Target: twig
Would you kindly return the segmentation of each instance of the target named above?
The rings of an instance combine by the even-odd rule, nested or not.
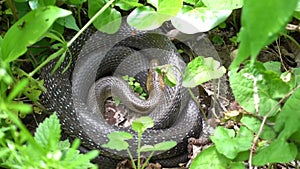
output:
[[[296,31],[300,32],[300,25],[287,24],[286,28],[287,30]]]
[[[111,0],[105,4],[90,20],[79,30],[81,31],[78,31],[76,35],[68,42],[67,47],[70,47],[71,45],[82,33],[83,32],[93,23],[95,19],[107,9],[114,1],[115,0]]]
[[[256,136],[254,137],[251,148],[250,147],[249,163],[249,168],[252,169],[252,161],[253,155],[255,148],[256,142],[257,142],[259,138],[262,133],[264,127],[264,123],[265,124],[267,119],[271,113],[275,110],[277,106],[281,104],[286,98],[293,94],[296,90],[300,88],[300,85],[299,85],[287,94],[273,107],[272,108],[264,117],[261,124],[258,132]]]

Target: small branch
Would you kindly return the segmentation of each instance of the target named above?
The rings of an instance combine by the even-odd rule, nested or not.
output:
[[[77,34],[68,42],[67,47],[70,47],[75,40],[91,25],[97,17],[103,13],[114,1],[115,0],[111,0],[105,4],[90,20],[81,28],[79,32],[77,32]]]
[[[286,28],[287,30],[296,31],[300,32],[300,25],[287,24]]]
[[[294,93],[296,90],[300,88],[300,85],[299,85],[287,94],[273,107],[272,108],[264,117],[260,126],[259,130],[257,134],[253,140],[252,145],[250,149],[249,162],[249,168],[252,169],[252,161],[253,155],[255,148],[256,143],[258,140],[263,131],[264,126],[268,117],[269,117],[271,113],[275,111],[276,107],[281,104],[284,100]]]

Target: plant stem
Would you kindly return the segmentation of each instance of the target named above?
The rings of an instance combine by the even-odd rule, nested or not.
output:
[[[43,67],[49,62],[59,56],[63,54],[66,50],[65,48],[62,48],[58,50],[58,51],[51,55],[37,67],[30,73],[29,72],[29,77],[31,77],[38,71]]]
[[[133,157],[129,149],[127,147],[127,152],[129,156],[132,163],[133,168],[136,169],[137,169],[136,165],[135,165]]]
[[[189,92],[192,98],[197,105],[201,112],[203,116],[203,117],[207,123],[208,125],[208,120],[206,116],[204,111],[201,106],[193,92],[191,88],[187,88],[186,86],[186,88]],[[184,75],[180,68],[179,68],[176,66],[172,64],[165,64],[167,65],[157,66],[160,67],[166,67],[171,66],[178,70],[181,76],[183,77]]]
[[[79,32],[77,32],[77,34],[68,42],[67,46],[70,47],[73,42],[89,27],[95,19],[105,11],[114,1],[115,0],[111,0],[105,4],[90,20],[81,28]]]
[[[155,151],[152,151],[151,153],[143,165],[141,169],[144,169],[147,165],[149,162]]]
[[[255,148],[256,142],[257,142],[259,138],[262,133],[263,129],[267,119],[270,115],[270,114],[276,110],[274,109],[284,101],[287,100],[285,99],[294,93],[294,92],[300,88],[300,85],[299,85],[291,91],[282,98],[277,104],[273,106],[271,110],[264,116],[258,132],[254,139],[253,139],[251,148],[250,149],[249,160],[248,164],[249,162],[249,169],[250,169],[254,168],[252,166],[252,161],[253,155]]]
[[[137,168],[140,169],[140,162],[141,158],[140,160],[141,156],[140,155],[141,151],[140,153],[141,143],[142,133],[139,133],[138,131],[138,150],[137,148],[138,160],[137,158],[138,161]]]
[[[85,25],[67,44],[66,46],[67,48],[62,48],[58,50],[58,51],[51,55],[29,74],[30,78],[31,77],[38,71],[43,67],[49,62],[59,56],[63,54],[72,44],[80,35],[81,34],[91,25],[94,20],[110,6],[114,1],[115,0],[111,0],[103,6],[86,24]]]

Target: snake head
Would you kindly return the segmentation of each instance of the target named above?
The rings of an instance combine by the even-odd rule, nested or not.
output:
[[[156,59],[152,59],[149,64],[149,71],[146,84],[147,89],[148,93],[150,93],[155,89],[164,90],[165,85],[162,74],[159,74],[156,70],[156,69],[159,65],[159,61]]]

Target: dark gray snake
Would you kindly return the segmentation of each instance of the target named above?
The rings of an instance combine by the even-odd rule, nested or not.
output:
[[[117,162],[128,157],[126,151],[117,151],[108,149],[101,146],[108,141],[107,135],[112,132],[117,131],[126,131],[134,134],[134,139],[129,140],[130,150],[135,154],[137,146],[137,134],[130,129],[125,128],[121,129],[115,126],[112,126],[107,123],[100,112],[99,106],[91,105],[96,102],[101,104],[102,100],[99,101],[95,96],[91,97],[89,96],[95,92],[93,88],[95,81],[104,77],[107,78],[101,84],[108,86],[107,90],[111,90],[112,93],[120,92],[118,86],[122,84],[117,80],[124,75],[134,76],[144,87],[148,72],[150,60],[157,59],[161,65],[170,64],[177,66],[183,72],[185,68],[185,64],[178,53],[176,48],[170,40],[159,30],[148,32],[138,31],[129,26],[123,21],[121,28],[116,34],[110,35],[89,29],[71,46],[70,51],[72,55],[67,55],[66,59],[57,71],[51,75],[50,73],[56,62],[54,61],[45,66],[41,73],[47,92],[43,93],[41,100],[47,110],[52,112],[56,111],[62,124],[63,128],[71,138],[80,138],[84,146],[90,149],[100,149],[100,156],[96,159],[101,169],[110,169],[114,168]],[[151,145],[165,141],[173,140],[177,142],[177,146],[165,152],[158,152],[154,154],[152,161],[159,162],[164,166],[176,166],[179,162],[183,162],[187,160],[187,140],[191,137],[199,137],[202,130],[201,119],[201,113],[195,103],[191,98],[187,90],[181,86],[182,77],[174,67],[173,69],[176,79],[179,83],[174,87],[165,86],[161,101],[149,114],[155,121],[155,125],[152,129],[148,129],[143,135],[142,144],[146,144]],[[63,74],[63,70],[71,60],[71,66]],[[114,75],[114,78],[105,77]],[[146,156],[150,154],[143,154]]]

